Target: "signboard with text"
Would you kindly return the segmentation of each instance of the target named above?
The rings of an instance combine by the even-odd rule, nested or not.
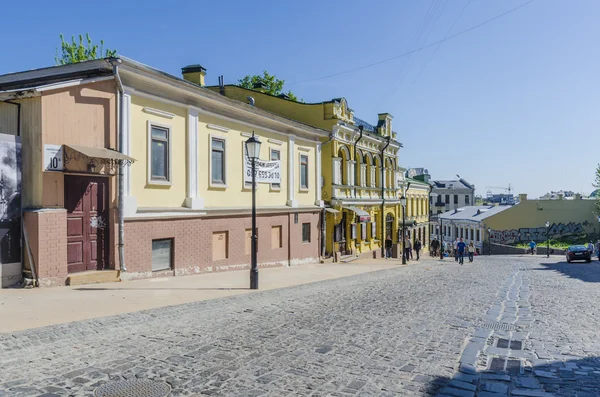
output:
[[[63,152],[62,145],[44,144],[44,171],[63,171]]]
[[[270,161],[256,160],[255,165],[255,183],[281,183],[281,160]],[[252,161],[246,156],[244,156],[244,181],[251,183],[252,181]]]

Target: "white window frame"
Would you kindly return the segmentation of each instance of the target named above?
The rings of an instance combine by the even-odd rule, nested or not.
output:
[[[299,173],[299,190],[304,192],[309,191],[310,183],[309,185],[310,168],[309,164],[310,162],[310,158],[308,154],[299,154],[299,169],[298,167]],[[305,157],[306,159],[306,186],[302,186],[302,158]]]
[[[273,152],[275,152],[279,153],[279,161],[281,162],[282,160],[280,147],[270,147],[269,150],[269,158],[272,162],[273,160],[273,155],[272,157]],[[281,181],[278,185],[277,187],[275,184],[270,184],[270,190],[273,191],[281,191]],[[280,174],[283,175],[283,173]]]
[[[168,186],[172,185],[172,126],[167,124],[163,124],[148,120],[147,123],[147,185],[153,185]],[[167,130],[168,157],[166,166],[167,166],[168,180],[158,180],[152,179],[152,127],[154,127]]]
[[[227,156],[228,150],[227,138],[220,135],[209,134],[209,186],[212,188],[228,188],[227,160],[228,154]],[[212,170],[213,166],[212,159],[212,144],[213,140],[219,140],[224,143],[223,168],[223,176],[224,180],[223,183],[219,182],[213,182],[212,175]]]

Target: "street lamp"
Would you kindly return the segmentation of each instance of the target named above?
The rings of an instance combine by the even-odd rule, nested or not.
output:
[[[259,159],[261,143],[255,136],[254,131],[253,131],[252,136],[246,140],[245,145],[246,155],[251,161],[251,165],[252,199],[252,228],[251,251],[250,289],[258,289],[258,278],[257,255],[257,245],[256,222],[256,198],[255,175],[255,162]]]
[[[549,234],[548,232],[550,224],[548,221],[545,224],[546,229],[547,243],[547,258],[549,258],[549,252],[550,248],[549,243]]]
[[[405,212],[406,200],[405,196],[400,197],[400,201],[402,208],[402,264],[406,264],[405,249],[405,229],[404,231],[405,225]]]
[[[491,228],[488,228],[488,255],[491,256]]]
[[[440,254],[440,259],[444,260],[443,259],[442,240],[441,229],[442,231],[442,219],[438,214],[438,220],[439,218],[440,222],[438,233]],[[430,195],[431,199],[431,203],[434,204],[438,196],[438,194],[432,192]],[[430,206],[430,214],[431,212],[431,204]]]

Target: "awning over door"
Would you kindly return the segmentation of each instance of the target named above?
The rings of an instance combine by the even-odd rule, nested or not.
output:
[[[326,207],[325,206],[325,211],[330,213],[335,214],[339,213],[339,211],[332,208]]]
[[[82,154],[89,158],[103,159],[121,161],[134,162],[134,159],[115,150],[110,149],[106,148],[97,148],[84,146],[74,145],[64,145],[69,148]]]
[[[341,207],[343,208],[350,211],[354,212],[359,218],[360,223],[361,222],[368,222],[372,219],[371,218],[369,213],[363,210],[356,207],[351,207],[347,206],[349,207]]]

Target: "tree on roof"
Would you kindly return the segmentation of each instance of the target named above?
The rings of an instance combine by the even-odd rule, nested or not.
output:
[[[275,75],[271,75],[265,70],[262,75],[246,75],[243,79],[237,80],[240,86],[247,89],[260,91],[274,96],[278,96],[282,94],[285,81],[277,78]],[[297,98],[295,94],[289,91],[283,95],[285,95],[287,99],[298,102],[303,102],[303,100]]]
[[[73,35],[70,42],[65,41],[63,34],[60,34],[61,44],[60,50],[61,52],[59,56],[59,50],[57,47],[55,59],[57,65],[71,64],[89,60],[112,57],[117,56],[117,51],[108,49],[103,53],[104,41],[100,40],[100,45],[92,44],[92,40],[87,32],[85,36],[86,42],[84,46],[84,39],[82,35],[79,35],[79,43],[77,43]]]

